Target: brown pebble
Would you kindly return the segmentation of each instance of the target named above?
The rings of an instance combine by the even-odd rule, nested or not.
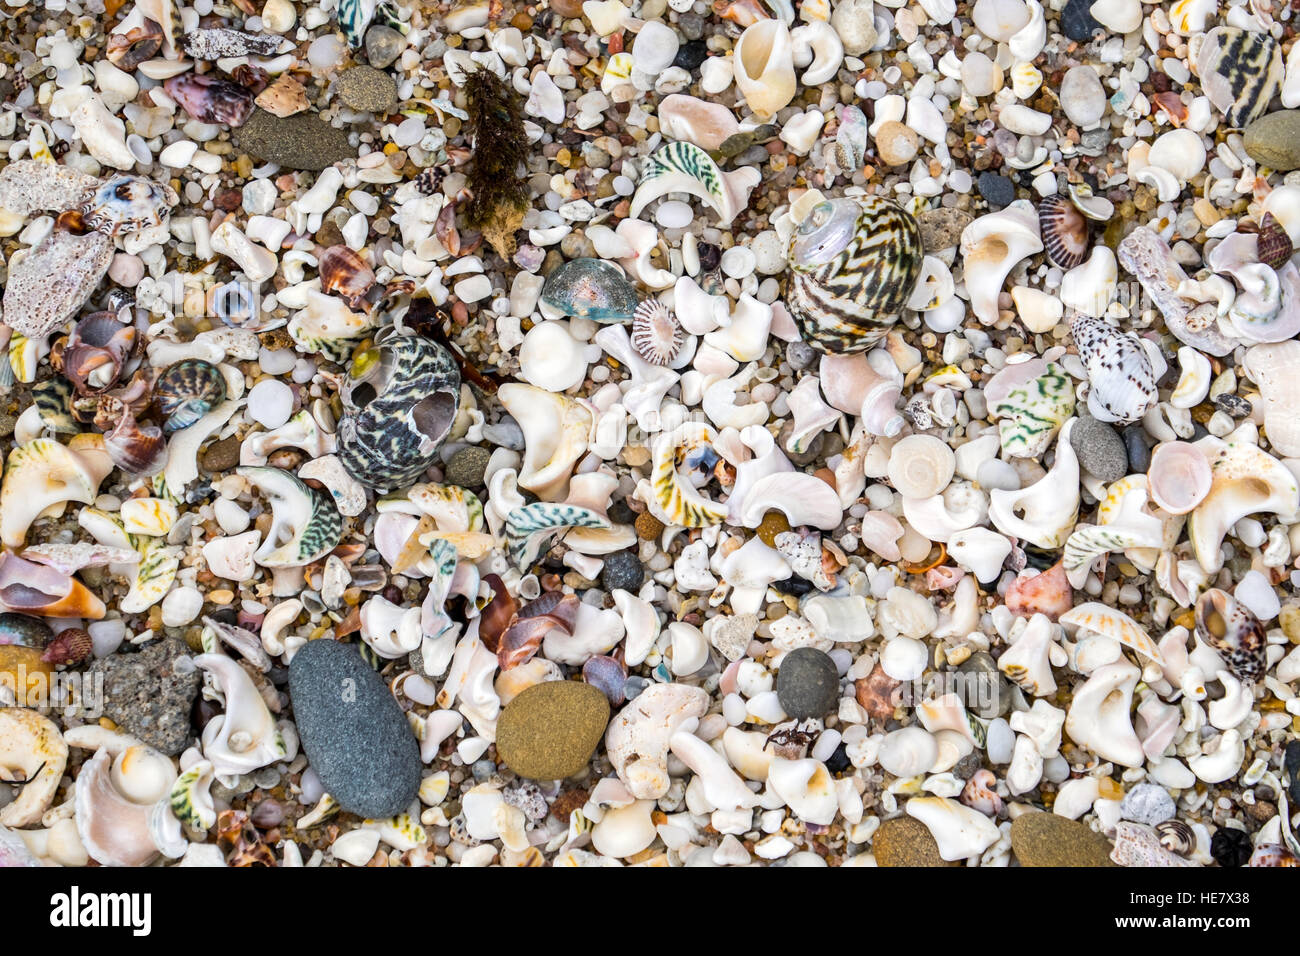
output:
[[[242,442],[237,436],[233,435],[207,445],[200,460],[203,469],[210,474],[226,471],[238,465],[240,449]]]
[[[911,817],[903,816],[882,822],[873,838],[872,847],[878,867],[950,867],[958,864],[942,859],[936,842],[925,824]]]
[[[1107,839],[1084,824],[1053,813],[1043,812],[1028,812],[1013,821],[1010,834],[1013,852],[1022,866],[1031,867],[1107,867],[1113,865],[1110,860],[1111,844]]]
[[[637,516],[634,526],[638,536],[641,540],[657,540],[662,533],[665,526],[658,518],[646,511]]]
[[[604,693],[592,685],[574,681],[547,681],[528,688],[515,697],[502,711],[498,722],[496,746],[499,759],[520,776],[537,780],[558,780],[575,774],[584,768],[605,732],[609,717],[609,705]]]

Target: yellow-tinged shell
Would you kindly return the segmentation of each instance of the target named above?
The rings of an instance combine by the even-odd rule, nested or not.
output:
[[[90,504],[97,496],[100,483],[112,471],[113,463],[105,450],[103,436],[88,433],[75,436],[66,446],[49,438],[37,438],[13,450],[6,461],[3,482],[0,486],[0,539],[6,547],[19,548],[24,543],[28,528],[41,515],[70,501]]]
[[[814,207],[795,232],[788,251],[791,272],[785,301],[805,340],[819,350],[836,353],[863,351],[880,342],[899,318],[921,274],[923,250],[919,226],[911,214],[899,206],[878,197],[828,199]]]
[[[712,469],[719,457],[712,447],[717,438],[716,433],[708,425],[697,422],[687,422],[657,440],[654,451],[650,487],[652,498],[662,520],[689,528],[697,528],[721,523],[726,516],[727,506],[712,501],[684,479],[683,470]]]

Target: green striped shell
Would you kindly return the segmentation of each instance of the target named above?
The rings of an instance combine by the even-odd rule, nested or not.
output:
[[[806,342],[823,352],[840,353],[864,351],[879,343],[898,319],[919,278],[924,253],[916,219],[899,206],[877,197],[839,198],[818,204],[802,222],[792,239],[788,253],[790,269],[786,303]]]

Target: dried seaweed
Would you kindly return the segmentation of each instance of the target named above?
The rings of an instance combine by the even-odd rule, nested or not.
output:
[[[474,150],[467,174],[468,184],[473,195],[467,207],[467,218],[470,224],[480,230],[499,255],[505,258],[513,254],[515,247],[514,233],[520,226],[529,202],[527,181],[519,175],[519,166],[525,162],[528,150],[519,95],[491,71],[479,69],[467,78],[465,86]]]

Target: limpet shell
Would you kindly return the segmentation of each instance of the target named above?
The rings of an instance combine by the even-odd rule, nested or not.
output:
[[[858,199],[844,198],[819,202],[798,226],[787,249],[790,271],[786,303],[805,341],[820,351],[838,353],[863,351],[877,344],[897,321],[921,274],[923,251],[919,227],[912,215],[901,207],[875,196]]]
[[[1087,257],[1089,232],[1087,219],[1068,198],[1058,195],[1045,197],[1039,204],[1038,211],[1041,236],[1044,247],[1053,262],[1063,268],[1072,269],[1082,264]]]

